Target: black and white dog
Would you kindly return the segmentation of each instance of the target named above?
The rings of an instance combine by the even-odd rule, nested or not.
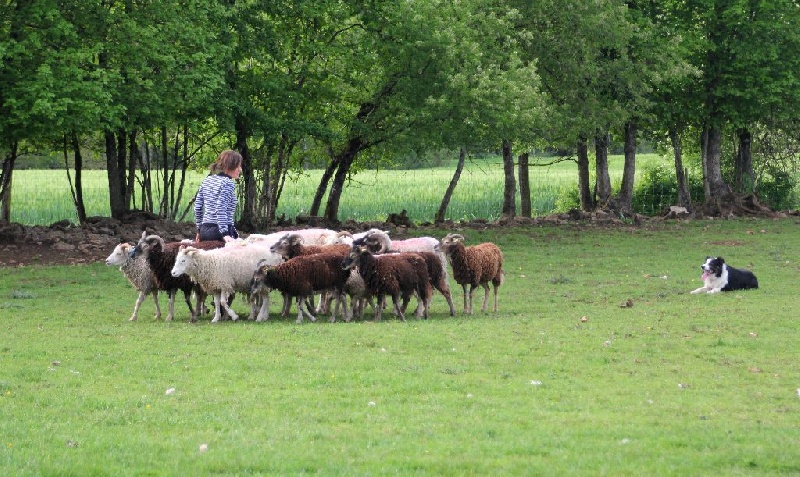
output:
[[[704,293],[715,293],[723,291],[729,291],[745,289],[753,289],[758,288],[758,281],[754,274],[748,270],[738,269],[727,265],[722,257],[707,257],[705,263],[701,265],[704,286],[691,292],[693,294]]]

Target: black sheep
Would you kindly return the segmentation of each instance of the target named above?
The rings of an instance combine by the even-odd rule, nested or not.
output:
[[[172,242],[166,243],[159,235],[148,235],[144,232],[131,253],[132,258],[141,255],[146,256],[149,265],[153,273],[156,284],[159,290],[166,291],[170,298],[170,309],[166,321],[172,320],[174,313],[174,299],[178,290],[183,291],[184,297],[191,314],[191,321],[195,322],[200,313],[200,308],[205,298],[205,293],[185,275],[174,278],[171,274],[179,248],[183,245],[190,245],[194,247],[208,250],[221,247],[226,244],[221,241],[211,241],[186,243],[180,242]],[[193,290],[197,297],[197,309],[192,306],[190,297]]]
[[[349,273],[341,267],[343,256],[336,254],[322,253],[313,255],[298,256],[276,266],[271,267],[262,261],[256,269],[250,288],[251,296],[263,295],[270,290],[275,289],[287,296],[296,298],[298,311],[297,323],[302,323],[304,314],[312,321],[317,321],[308,304],[309,299],[315,292],[332,291],[338,300],[336,309],[332,312],[331,322],[336,320],[336,310],[343,299],[343,290],[348,277]],[[349,320],[345,307],[345,317]]]
[[[420,303],[417,309],[416,315],[428,318],[428,308],[431,296],[431,288],[426,261],[418,253],[405,253],[375,256],[364,245],[354,244],[353,248],[341,266],[348,270],[356,266],[365,283],[367,290],[370,294],[378,297],[379,302],[376,308],[375,315],[376,322],[381,319],[382,310],[386,303],[386,295],[391,295],[396,312],[401,320],[405,320],[405,310],[412,294],[417,294]]]

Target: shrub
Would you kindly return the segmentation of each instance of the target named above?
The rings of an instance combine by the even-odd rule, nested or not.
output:
[[[633,210],[638,213],[649,216],[657,215],[670,206],[678,204],[677,180],[674,169],[662,164],[647,167],[643,170],[642,177],[635,189],[632,202]],[[702,175],[689,170],[688,176],[690,192],[693,202],[703,197]]]
[[[798,203],[797,182],[796,178],[787,172],[779,169],[772,169],[767,171],[762,177],[756,191],[762,203],[774,210],[784,210],[792,208]]]

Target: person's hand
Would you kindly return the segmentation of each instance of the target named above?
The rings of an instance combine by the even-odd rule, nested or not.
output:
[[[224,242],[228,243],[231,242],[235,241],[235,239],[233,237],[229,236],[224,236],[223,238]]]
[[[199,242],[201,241],[200,239],[200,235],[199,231],[196,235],[195,240],[195,242]]]

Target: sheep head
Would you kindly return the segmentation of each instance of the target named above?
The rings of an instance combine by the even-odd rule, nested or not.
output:
[[[131,251],[134,245],[124,242],[117,245],[112,252],[106,259],[106,265],[110,266],[117,265],[122,265],[132,258],[131,255]]]
[[[172,277],[177,277],[185,273],[189,267],[194,257],[200,250],[191,246],[181,245],[175,260],[175,263],[171,271]]]
[[[252,278],[250,284],[250,291],[251,299],[263,290],[269,291],[265,280],[266,280],[268,272],[273,268],[267,259],[262,259],[257,264]]]
[[[364,237],[365,241],[371,252],[379,254],[387,252],[390,248],[391,244],[391,240],[386,232],[378,230],[371,231]]]
[[[347,257],[346,256],[342,263],[342,269],[347,270],[351,269],[356,266],[357,266],[360,259],[363,254],[368,254],[370,253],[367,245],[354,245]]]
[[[460,234],[447,234],[435,248],[435,251],[444,253],[449,255],[455,248],[459,246],[463,246],[463,242],[465,241],[465,237]]]

